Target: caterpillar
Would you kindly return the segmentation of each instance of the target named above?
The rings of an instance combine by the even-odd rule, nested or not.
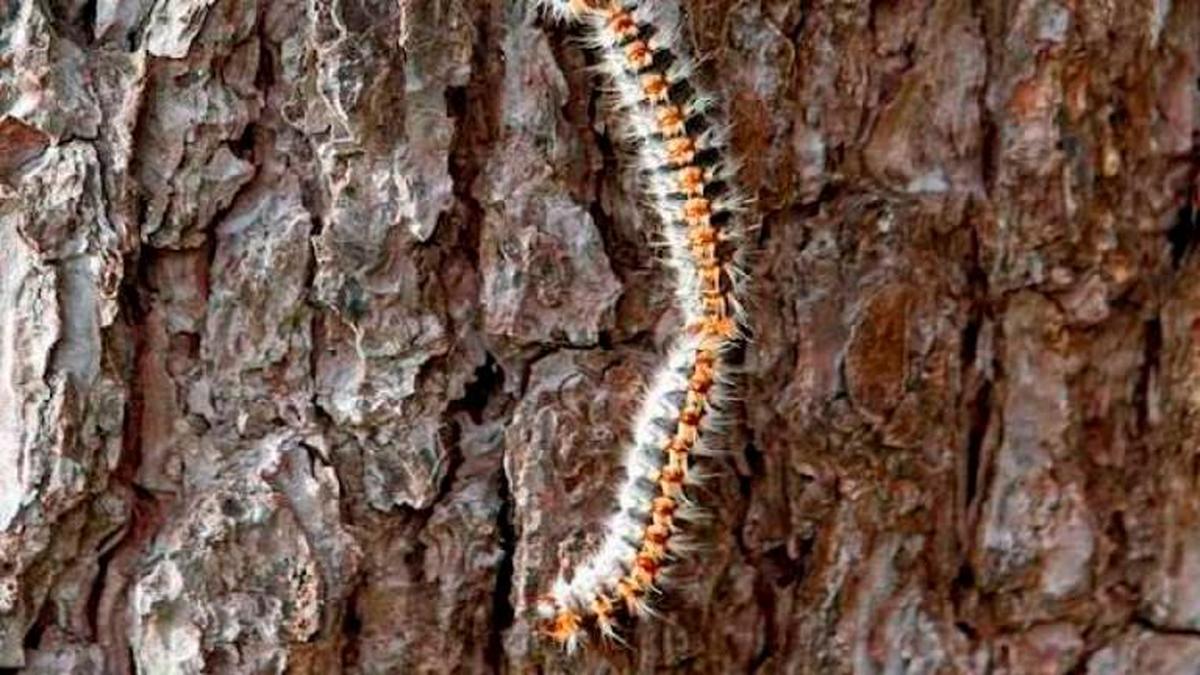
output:
[[[622,617],[640,617],[650,612],[649,595],[657,592],[664,568],[687,549],[680,531],[698,513],[686,493],[696,480],[691,461],[715,427],[715,406],[730,390],[728,354],[743,340],[744,234],[739,214],[743,200],[736,186],[736,165],[730,160],[726,127],[719,122],[719,106],[694,81],[694,63],[680,37],[682,31],[655,2],[646,0],[533,0],[557,18],[582,24],[588,45],[599,54],[599,66],[613,86],[630,145],[635,148],[646,201],[662,222],[669,268],[674,272],[675,300],[684,326],[641,401],[623,463],[626,476],[617,491],[615,513],[608,519],[599,548],[567,577],[561,574],[535,605],[541,632],[572,653],[593,629],[606,639],[621,640],[617,628]]]

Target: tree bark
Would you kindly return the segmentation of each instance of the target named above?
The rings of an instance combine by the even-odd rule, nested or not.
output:
[[[735,418],[698,500],[710,513],[701,551],[675,568],[657,619],[638,622],[626,648],[593,648],[570,660],[537,636],[530,608],[552,576],[587,552],[608,509],[635,401],[675,330],[669,281],[607,98],[571,28],[545,23],[525,0],[0,0],[0,668],[32,673],[321,673],[639,671],[806,673],[1200,673],[1200,274],[1200,3],[1190,0],[684,0],[678,4],[712,84],[727,102],[756,228],[751,329]]]

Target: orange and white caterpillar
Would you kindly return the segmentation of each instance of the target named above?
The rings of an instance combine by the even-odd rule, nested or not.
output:
[[[601,68],[611,81],[642,171],[647,201],[663,223],[668,264],[675,273],[677,305],[684,325],[661,370],[655,374],[635,420],[632,445],[623,459],[626,477],[618,489],[616,513],[609,519],[599,548],[567,578],[561,575],[536,606],[545,633],[572,652],[591,628],[615,640],[620,615],[637,616],[647,613],[647,594],[656,592],[665,565],[684,549],[679,531],[694,511],[684,489],[695,481],[690,462],[714,428],[714,404],[728,394],[726,353],[741,341],[742,312],[740,304],[744,235],[738,213],[742,198],[736,188],[724,125],[714,118],[718,108],[693,80],[694,64],[681,40],[679,28],[649,0],[535,0],[558,18],[582,23],[590,45],[600,53]]]

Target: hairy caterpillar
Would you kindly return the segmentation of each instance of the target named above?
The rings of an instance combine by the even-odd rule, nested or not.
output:
[[[724,355],[741,339],[742,227],[736,214],[740,204],[724,128],[713,120],[717,107],[693,82],[693,63],[680,38],[680,30],[649,0],[534,0],[559,18],[582,23],[614,88],[645,183],[647,201],[663,223],[668,263],[675,275],[677,304],[685,326],[643,399],[633,430],[633,443],[623,459],[626,478],[616,494],[617,510],[608,521],[600,547],[567,579],[561,575],[536,605],[544,633],[573,652],[591,627],[607,638],[619,639],[616,631],[619,615],[640,616],[648,611],[646,595],[655,591],[665,565],[683,549],[678,533],[692,509],[684,488],[692,482],[691,459],[713,428],[713,402],[728,385]]]

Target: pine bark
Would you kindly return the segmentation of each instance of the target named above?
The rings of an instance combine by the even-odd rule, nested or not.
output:
[[[626,648],[595,648],[569,661],[538,637],[529,610],[546,583],[596,542],[637,398],[676,328],[668,278],[604,89],[570,28],[546,23],[522,0],[0,0],[0,669],[34,673],[760,672],[765,673],[1196,673],[1200,668],[1200,320],[1200,3],[1190,0],[682,0],[678,5],[712,86],[727,100],[755,226],[751,327],[733,423],[698,500],[711,511],[700,552],[676,568],[656,620],[638,623]]]

